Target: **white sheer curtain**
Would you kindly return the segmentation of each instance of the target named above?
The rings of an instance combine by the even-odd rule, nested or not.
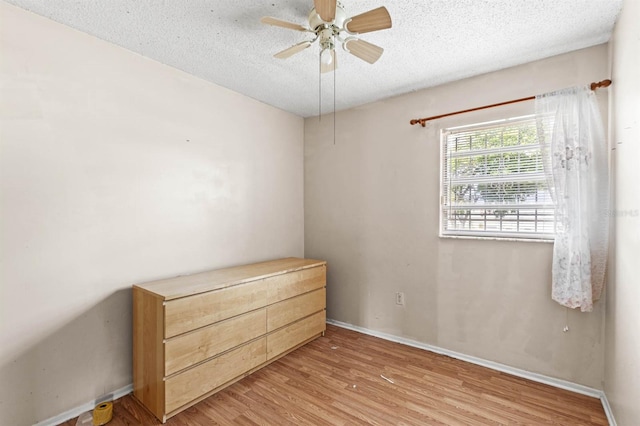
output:
[[[599,300],[604,284],[608,239],[609,189],[607,147],[601,117],[594,92],[587,87],[578,87],[536,96],[536,114],[538,122],[538,135],[542,148],[545,170],[556,209],[556,221],[557,227],[553,253],[552,280],[552,299],[569,308],[579,308],[583,311],[591,311],[595,300]]]

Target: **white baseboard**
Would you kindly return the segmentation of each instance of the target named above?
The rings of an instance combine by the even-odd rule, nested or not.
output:
[[[617,426],[617,424],[614,417],[613,412],[605,393],[603,392],[600,398],[609,424],[611,426]]]
[[[603,391],[593,388],[571,382],[524,370],[484,359],[464,354],[414,340],[389,334],[342,322],[330,319],[327,319],[327,323],[343,328],[413,347],[444,355],[467,362],[530,380],[588,396],[600,399],[603,405],[604,411],[611,426],[616,426],[612,411],[610,406]]]
[[[97,400],[94,400],[55,416],[37,423],[33,426],[54,426],[79,416],[83,413],[93,410],[99,402],[107,400],[98,398]],[[133,391],[133,385],[129,384],[111,393],[112,395],[112,400],[115,400],[129,394]]]

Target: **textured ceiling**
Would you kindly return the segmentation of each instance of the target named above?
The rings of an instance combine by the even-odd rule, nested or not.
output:
[[[598,44],[608,41],[623,0],[342,0],[348,17],[383,5],[387,7],[394,22],[391,29],[365,34],[360,37],[386,49],[378,63],[371,65],[340,50],[336,75],[336,109],[340,110],[392,96]],[[274,59],[273,54],[310,37],[304,33],[260,24],[261,16],[271,16],[305,25],[313,0],[7,0],[16,5],[266,103],[305,117],[318,114],[319,84],[317,44],[286,60]],[[323,113],[333,110],[333,73],[322,76]]]

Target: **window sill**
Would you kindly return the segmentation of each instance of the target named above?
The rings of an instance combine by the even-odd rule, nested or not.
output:
[[[472,236],[450,235],[444,235],[440,234],[439,237],[443,239],[450,239],[473,240],[501,241],[522,242],[547,243],[554,243],[554,239],[544,239],[522,238],[507,237],[485,236]]]

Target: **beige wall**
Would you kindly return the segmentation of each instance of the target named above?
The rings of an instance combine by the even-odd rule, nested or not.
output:
[[[640,222],[640,129],[640,25],[640,3],[636,0],[625,0],[611,43],[612,65],[612,116],[610,128],[615,149],[613,153],[615,190],[613,254],[614,261],[610,276],[610,283],[607,294],[605,373],[605,392],[619,426],[640,425]]]
[[[131,383],[131,285],[137,282],[278,257],[303,255],[303,125],[302,119],[11,6],[0,2],[1,55],[0,68],[1,181],[0,346],[0,425],[24,426],[57,415]]]
[[[531,113],[534,105],[530,102],[453,117],[433,122],[425,128],[410,126],[408,120],[532,95],[608,78],[607,46],[595,47],[409,94],[338,113],[335,145],[331,117],[305,119],[305,256],[328,259],[328,318],[416,340],[496,362],[601,389],[603,376],[603,303],[597,303],[593,313],[568,312],[550,299],[550,276],[552,245],[548,243],[443,239],[438,237],[439,167],[439,128]],[[406,306],[396,306],[394,297],[397,290],[406,293]],[[603,113],[607,111],[605,90],[598,93]],[[566,314],[570,332],[563,334]]]

